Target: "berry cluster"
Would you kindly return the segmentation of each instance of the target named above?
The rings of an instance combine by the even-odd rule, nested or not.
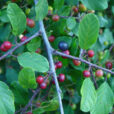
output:
[[[47,86],[46,82],[44,81],[44,77],[42,76],[38,76],[36,79],[36,81],[40,86],[41,89],[45,89]]]
[[[12,46],[12,43],[8,41],[5,41],[0,47],[1,51],[5,52],[9,50]]]

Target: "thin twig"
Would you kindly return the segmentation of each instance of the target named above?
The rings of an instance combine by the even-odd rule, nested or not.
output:
[[[114,72],[113,72],[110,70],[97,65],[87,61],[78,57],[77,57],[70,55],[65,54],[61,52],[57,51],[53,49],[52,48],[53,54],[66,57],[71,59],[75,59],[89,65],[89,66],[99,69],[103,70],[103,71],[111,73],[113,76],[114,74]]]
[[[18,44],[13,48],[11,49],[3,55],[1,56],[0,57],[0,62],[2,60],[9,55],[10,55],[18,48],[26,43],[39,35],[40,35],[40,32],[35,33],[33,36],[32,36],[25,40],[25,41]]]

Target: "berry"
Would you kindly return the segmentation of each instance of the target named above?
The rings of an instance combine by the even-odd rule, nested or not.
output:
[[[79,66],[81,63],[81,61],[75,60],[73,60],[73,62],[75,66]]]
[[[4,46],[4,45],[3,43],[0,47],[1,51],[5,52],[8,51]]]
[[[68,44],[66,42],[62,41],[60,41],[58,45],[59,49],[63,51],[66,51],[68,48]]]
[[[62,62],[60,61],[56,63],[57,68],[62,68]]]
[[[104,41],[104,45],[107,46],[109,44],[108,41]]]
[[[75,6],[73,6],[72,10],[76,13],[78,13],[78,8]]]
[[[55,22],[59,21],[59,18],[61,18],[57,15],[53,15],[52,20]]]
[[[55,37],[53,36],[51,36],[48,38],[50,42],[53,42],[55,39]]]
[[[112,69],[112,65],[113,67],[112,62],[108,61],[108,63],[107,61],[105,65],[107,69]]]
[[[34,52],[39,53],[41,53],[41,49],[39,48]]]
[[[58,80],[60,81],[58,82],[64,82],[65,78],[65,75],[63,74],[59,74]]]
[[[76,108],[76,104],[71,104],[72,111],[73,110],[77,109]]]
[[[88,52],[88,56],[92,58],[94,55],[94,51],[93,50],[89,50]]]
[[[67,51],[63,51],[63,53],[69,55],[70,54],[69,50],[65,50]],[[68,58],[63,56],[62,56],[64,58]]]
[[[79,11],[84,12],[88,9],[82,4],[80,4],[79,7]]]
[[[40,84],[40,88],[43,89],[45,89],[47,86],[48,85],[44,82]]]
[[[96,71],[95,74],[97,77],[102,77],[103,75],[103,71],[99,69],[99,70]]]
[[[52,14],[53,12],[53,7],[49,6],[48,7],[48,14]]]
[[[11,42],[7,41],[6,40],[3,44],[5,49],[9,50],[12,46]]]
[[[86,77],[90,77],[90,72],[88,70],[84,70],[83,72],[83,76]]]
[[[36,79],[36,81],[38,84],[42,84],[44,82],[44,78],[42,76],[38,76]]]
[[[32,112],[27,112],[27,114],[32,114]]]
[[[21,38],[21,42],[24,42],[27,38],[28,37],[24,36]]]
[[[55,63],[55,71],[57,69],[57,65]]]
[[[29,8],[28,7],[25,11],[26,15],[29,15],[31,9]]]
[[[111,75],[110,73],[107,73],[107,77],[108,79],[112,76]]]
[[[55,82],[53,78],[52,80],[52,84],[56,85],[55,84]]]
[[[34,20],[27,18],[27,26],[30,26],[28,27],[32,28],[36,25],[35,24]]]

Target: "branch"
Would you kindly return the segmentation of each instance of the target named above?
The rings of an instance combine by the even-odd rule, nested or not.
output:
[[[52,49],[47,37],[43,22],[44,21],[39,21],[40,29],[41,29],[42,37],[44,41],[47,51],[49,61],[51,74],[52,74],[55,82],[57,92],[58,96],[59,103],[61,114],[64,114],[62,102],[60,89],[57,78],[57,75],[56,75],[54,63],[52,53]]]
[[[24,109],[23,107],[21,114],[24,114],[25,112],[32,103],[32,102],[35,98],[38,93],[39,93],[40,89],[39,87],[38,89],[36,89],[33,95],[29,101],[29,102],[25,107]]]
[[[100,69],[104,71],[112,74],[113,75],[114,75],[114,71],[113,73],[111,70],[104,68],[92,63],[85,60],[84,59],[73,56],[64,54],[64,53],[57,51],[53,49],[51,50],[53,50],[53,54],[66,57],[71,59],[75,59],[89,65],[90,66],[95,68]]]
[[[0,62],[2,60],[9,55],[10,55],[18,48],[26,43],[39,35],[40,35],[40,32],[38,32],[36,33],[27,39],[25,41],[18,44],[13,48],[11,49],[3,55],[1,56],[0,57]]]

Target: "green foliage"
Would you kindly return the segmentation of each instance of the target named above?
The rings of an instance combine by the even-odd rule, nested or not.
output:
[[[48,5],[47,0],[39,0],[39,1],[35,7],[36,15],[36,19],[39,20],[43,20],[43,18],[47,15],[48,11]]]
[[[31,88],[35,89],[37,87],[36,78],[35,80],[35,75],[34,71],[30,68],[26,68],[22,69],[19,73],[19,77],[18,78],[20,85],[24,88]]]
[[[80,23],[79,28],[79,44],[81,48],[86,49],[90,48],[96,41],[98,36],[99,30],[99,23],[97,17],[93,14],[87,14],[82,20]]]
[[[23,55],[18,56],[18,61],[21,66],[26,67],[32,68],[34,71],[43,72],[47,72],[49,69],[49,64],[46,58],[39,54],[26,52],[22,54]]]
[[[86,0],[81,0],[81,1],[88,9],[97,10],[103,10],[107,8],[108,6],[108,0],[88,0],[84,1]]]
[[[0,81],[0,94],[1,92],[0,97],[0,108],[1,106],[0,110],[0,114],[14,114],[15,110],[14,101],[14,97],[11,91],[10,89],[9,91],[9,87],[4,83]]]
[[[26,17],[24,13],[21,8],[20,9],[18,5],[14,3],[10,3],[9,5],[8,3],[7,14],[9,19],[11,23],[13,30],[14,31],[12,31],[15,36],[18,35],[19,35],[24,32],[24,31],[26,27]]]
[[[81,107],[80,105],[81,110],[85,112],[89,112],[93,107],[94,103],[95,104],[97,97],[97,95],[93,84],[91,80],[89,79],[91,78],[88,78],[84,80],[81,88],[81,96],[82,94],[81,103]]]

